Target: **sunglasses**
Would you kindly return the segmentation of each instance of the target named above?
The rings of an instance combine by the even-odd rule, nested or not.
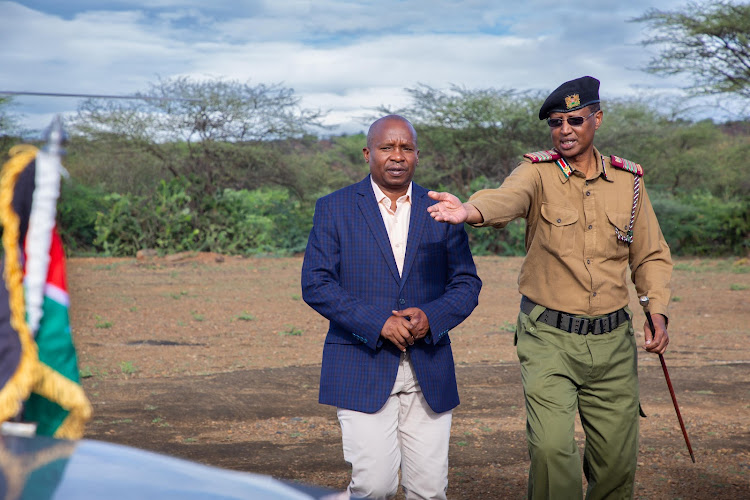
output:
[[[585,117],[578,116],[570,117],[566,118],[567,123],[574,127],[582,126],[585,121],[596,113],[596,110]],[[563,124],[563,118],[548,118],[547,122],[550,128],[560,128]]]

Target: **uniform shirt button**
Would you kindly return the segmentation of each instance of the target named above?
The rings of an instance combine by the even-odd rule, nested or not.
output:
[[[590,196],[590,192],[588,190],[586,193],[586,196]]]
[[[597,292],[593,292],[593,296],[596,297],[597,296]]]
[[[557,223],[561,223],[561,219],[558,218],[557,221]]]
[[[589,224],[588,229],[591,230],[593,226],[591,224],[590,226]]]
[[[590,264],[591,261],[589,260],[591,259],[587,259],[587,264]],[[595,292],[594,295],[596,295]]]

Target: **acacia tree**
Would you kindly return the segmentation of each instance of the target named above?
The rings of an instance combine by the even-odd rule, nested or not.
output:
[[[661,52],[649,62],[646,70],[653,74],[672,75],[684,74],[691,77],[691,84],[686,89],[695,95],[735,94],[745,99],[750,99],[750,3],[737,4],[726,0],[700,2],[690,2],[682,10],[668,11],[652,9],[632,21],[648,24],[653,34],[641,43],[645,46],[656,46]]]
[[[424,183],[435,186],[444,186],[465,194],[475,191],[474,181],[483,177],[495,186],[513,170],[529,147],[541,147],[547,143],[546,127],[540,126],[537,116],[541,95],[509,89],[468,89],[454,85],[448,90],[436,89],[426,85],[405,89],[411,96],[412,104],[400,112],[412,120],[419,133],[419,141],[424,167],[420,166],[420,178]]]
[[[87,100],[81,106],[72,128],[87,139],[105,144],[110,154],[133,152],[138,156],[145,154],[152,159],[145,163],[158,165],[159,170],[149,177],[186,177],[202,185],[206,192],[213,192],[220,187],[251,188],[270,183],[284,185],[295,182],[293,173],[284,171],[273,151],[273,142],[303,135],[310,127],[320,126],[321,112],[302,108],[293,90],[279,85],[251,84],[222,80],[194,81],[185,76],[156,82],[135,101]],[[124,162],[108,166],[128,170],[135,165],[129,164],[126,154],[117,154]]]

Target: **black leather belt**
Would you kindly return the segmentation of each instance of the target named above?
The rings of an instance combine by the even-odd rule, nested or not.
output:
[[[561,330],[582,335],[586,335],[590,334],[597,335],[608,333],[614,330],[623,323],[628,320],[628,315],[624,308],[600,317],[590,319],[568,314],[563,312],[547,309],[538,317],[538,320],[548,325]],[[537,304],[523,296],[521,302],[521,311],[529,315]]]

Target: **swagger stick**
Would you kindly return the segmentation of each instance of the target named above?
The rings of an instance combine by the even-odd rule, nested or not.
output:
[[[688,436],[679,408],[668,371],[662,354],[659,354],[660,362],[663,370],[670,394],[683,435],[692,461],[694,463],[696,463],[693,452]],[[641,305],[643,308],[650,328],[652,332],[652,336],[655,336],[655,328],[649,309],[649,298],[646,296],[641,296],[639,300]]]

